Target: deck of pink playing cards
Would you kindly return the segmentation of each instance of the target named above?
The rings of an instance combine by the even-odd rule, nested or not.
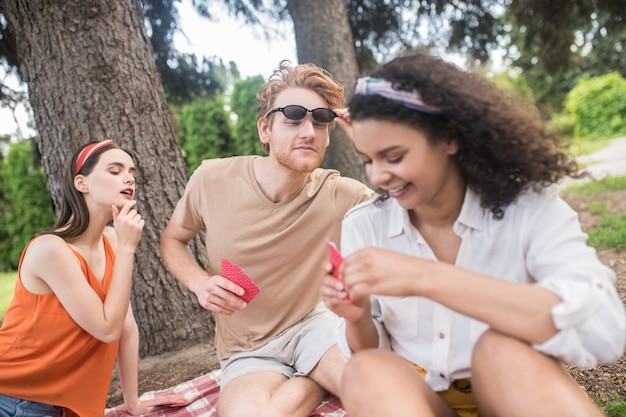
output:
[[[248,303],[259,293],[260,289],[256,283],[245,273],[239,265],[233,263],[226,259],[221,259],[222,276],[226,278],[244,289],[244,294],[239,297]]]

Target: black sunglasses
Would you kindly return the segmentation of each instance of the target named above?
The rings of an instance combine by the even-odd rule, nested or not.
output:
[[[333,121],[337,114],[329,108],[319,107],[311,110],[299,105],[287,105],[289,106],[275,108],[266,114],[266,118],[273,113],[278,112],[282,112],[287,119],[294,120],[301,120],[306,116],[307,112],[311,112],[314,120],[318,122],[327,123]]]

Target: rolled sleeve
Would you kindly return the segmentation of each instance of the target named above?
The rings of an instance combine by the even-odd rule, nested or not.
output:
[[[595,249],[586,244],[587,236],[581,229],[577,214],[559,198],[555,196],[536,212],[535,225],[532,229],[537,232],[530,240],[535,243],[529,246],[529,272],[537,281],[537,285],[549,290],[558,296],[562,301],[551,309],[552,320],[559,332],[543,343],[532,345],[535,349],[549,355],[559,358],[575,366],[585,368],[595,366],[599,363],[610,363],[616,361],[623,354],[626,336],[626,311],[615,286],[615,273],[598,259]]]
[[[591,282],[568,287],[554,280],[547,280],[539,285],[550,290],[561,297],[564,301],[554,306],[551,312],[555,327],[559,330],[557,334],[542,344],[532,345],[535,349],[551,356],[558,357],[575,366],[583,368],[593,367],[600,363],[611,363],[620,358],[623,353],[626,340],[626,313],[623,305],[611,281],[606,279],[595,278]]]

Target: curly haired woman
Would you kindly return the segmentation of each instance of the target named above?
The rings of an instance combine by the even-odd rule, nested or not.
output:
[[[575,176],[578,169],[533,108],[511,98],[480,76],[461,69],[423,51],[412,51],[383,65],[370,76],[359,80],[349,108],[336,119],[351,137],[365,165],[371,183],[382,190],[382,198],[354,207],[343,221],[341,246],[345,258],[339,270],[339,280],[332,277],[329,262],[322,292],[327,306],[345,319],[345,332],[340,344],[345,357],[350,357],[342,381],[342,401],[351,417],[368,415],[472,417],[503,416],[599,416],[603,415],[562,366],[563,361],[583,368],[614,361],[622,355],[625,341],[625,312],[615,287],[615,273],[600,262],[594,249],[588,246],[575,211],[559,197],[558,181],[567,176]]]

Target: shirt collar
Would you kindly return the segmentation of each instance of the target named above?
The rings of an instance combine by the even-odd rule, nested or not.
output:
[[[390,213],[389,219],[388,236],[389,238],[397,236],[403,233],[403,231],[408,234],[412,230],[412,226],[409,218],[408,211],[403,208],[399,205],[395,199],[390,198],[385,202],[390,205],[389,213]]]
[[[484,223],[485,209],[481,207],[480,196],[468,187],[467,187],[461,211],[457,220],[454,226],[454,230],[457,235],[461,235],[466,228],[484,230]],[[411,235],[411,230],[413,230],[407,210],[403,209],[394,198],[390,198],[384,203],[390,205],[389,210],[389,218],[388,237],[394,237],[404,233]]]
[[[466,189],[463,205],[455,226],[455,232],[458,232],[457,227],[466,227],[479,230],[483,230],[484,224],[485,209],[481,207],[480,196],[468,187]]]

